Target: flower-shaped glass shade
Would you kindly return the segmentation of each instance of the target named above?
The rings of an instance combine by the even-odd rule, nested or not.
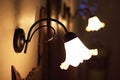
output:
[[[66,69],[64,70],[68,69],[69,65],[76,67],[81,63],[84,61],[82,60],[87,60],[91,58],[92,55],[97,55],[98,53],[97,49],[91,49],[91,50],[86,47],[78,37],[75,38],[69,41],[64,43],[65,48],[66,52],[66,59],[65,60],[60,66],[61,69]]]
[[[105,23],[101,22],[98,18],[97,16],[92,16],[94,17],[90,17],[88,20],[88,26],[86,27],[86,31],[90,32],[91,31],[97,31],[105,26]]]

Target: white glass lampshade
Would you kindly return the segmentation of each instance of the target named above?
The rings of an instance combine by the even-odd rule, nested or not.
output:
[[[105,23],[101,22],[100,21],[97,16],[94,16],[88,19],[88,26],[86,27],[86,31],[90,32],[91,31],[97,31],[105,26]]]
[[[89,50],[82,42],[78,37],[75,38],[69,41],[64,43],[65,48],[66,52],[66,59],[65,60],[60,66],[61,69],[66,69],[64,70],[68,69],[69,65],[76,67],[81,63],[84,61],[82,60],[87,60],[91,58],[92,55],[97,55],[98,53],[97,49],[93,49]]]

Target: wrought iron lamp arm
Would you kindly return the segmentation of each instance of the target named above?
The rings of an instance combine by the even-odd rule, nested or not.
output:
[[[43,25],[41,26],[40,26],[34,30],[32,34],[30,36],[30,32],[28,36],[27,35],[27,40],[25,40],[25,44],[26,42],[24,53],[26,53],[28,44],[31,40],[33,36],[36,31],[42,28],[47,27],[47,25]],[[53,30],[53,36],[49,39],[46,41],[50,41],[54,39],[56,32],[55,34],[55,30],[52,26],[48,26]]]
[[[61,28],[62,26],[67,34],[68,32],[68,31],[64,25],[59,21],[55,19],[49,18],[45,18],[41,19],[37,21],[33,24],[29,30],[28,34],[27,39],[29,42],[29,38],[32,30],[36,25],[37,24],[41,22],[49,20],[47,21],[53,21],[60,24],[61,26]]]
[[[53,39],[54,39],[55,34],[55,30],[52,26],[48,25],[42,25],[38,27],[33,31],[32,32],[33,28],[35,28],[37,24],[42,22],[45,21],[51,21],[55,22],[61,26],[64,30],[66,33],[66,34],[69,33],[65,26],[59,21],[55,19],[49,18],[44,18],[42,19],[41,19],[35,22],[30,28],[28,32],[27,39],[25,39],[25,35],[24,30],[19,28],[15,30],[13,42],[13,44],[15,52],[20,53],[23,49],[25,45],[24,53],[26,53],[27,48],[28,44],[31,40],[35,32],[40,29],[44,27],[48,27],[54,31],[52,32],[54,32],[52,37],[49,39],[47,40],[50,41]]]
[[[47,27],[47,25],[44,25],[40,26],[34,30],[34,31],[29,38],[30,39],[26,41],[30,42],[32,38],[36,31],[42,28]],[[56,35],[55,30],[52,26],[48,26],[53,30],[53,36],[51,37],[55,37],[55,33]],[[48,39],[48,41],[49,41],[49,40]]]
[[[60,24],[62,26],[60,27],[64,27],[63,28],[67,34],[68,32],[68,31],[64,25],[59,21],[55,19],[49,18],[45,18],[41,19],[35,22],[30,28],[27,36],[27,40],[25,40],[25,44],[26,42],[24,53],[26,53],[28,43],[29,43],[34,33],[39,29],[45,26],[38,27],[32,34],[32,36],[31,33],[33,28],[39,23],[45,21],[53,21]],[[55,32],[56,31],[52,28],[54,27],[50,27],[54,30],[54,34]],[[31,35],[31,37],[29,36]],[[46,24],[46,26],[47,26],[47,25]]]

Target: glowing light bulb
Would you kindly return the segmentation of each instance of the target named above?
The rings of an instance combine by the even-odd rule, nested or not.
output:
[[[101,22],[100,21],[97,16],[95,16],[88,19],[88,26],[86,27],[86,31],[90,32],[91,31],[98,31],[100,29],[105,27],[105,23]]]
[[[85,60],[86,60],[90,59],[92,55],[97,55],[98,53],[97,49],[93,49],[89,50],[82,42],[78,37],[75,38],[69,41],[64,43],[65,48],[66,52],[66,59],[65,60],[60,66],[61,69],[66,69],[64,70],[68,69],[69,65],[74,66],[72,67],[76,67]]]

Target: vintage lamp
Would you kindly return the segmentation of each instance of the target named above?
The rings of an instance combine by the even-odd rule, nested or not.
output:
[[[27,39],[25,39],[25,34],[23,29],[19,28],[16,29],[14,34],[13,45],[15,52],[18,53],[22,52],[23,48],[24,49],[24,53],[26,53],[28,44],[31,40],[33,36],[36,31],[43,28],[44,27],[48,27],[54,31],[52,32],[54,32],[52,37],[48,40],[50,41],[55,38],[55,30],[52,26],[44,25],[40,26],[36,26],[37,24],[42,22],[45,21],[52,21],[58,23],[63,28],[66,33],[64,39],[65,42],[64,43],[65,48],[66,56],[65,60],[60,66],[61,69],[65,69],[66,70],[69,66],[70,65],[74,66],[75,67],[76,67],[80,64],[78,63],[82,63],[84,59],[85,60],[91,59],[89,58],[93,55],[97,55],[98,53],[97,49],[91,49],[91,50],[86,47],[82,42],[76,35],[76,34],[72,32],[68,32],[68,31],[64,25],[59,21],[55,19],[49,18],[45,18],[41,19],[35,22],[30,28],[28,32]],[[36,27],[38,28],[34,29],[34,32],[33,29],[34,28]]]
[[[94,31],[98,31],[100,29],[105,27],[105,23],[100,21],[98,17],[97,16],[93,16],[89,18],[88,21],[88,27],[87,25],[86,29],[87,32]]]

